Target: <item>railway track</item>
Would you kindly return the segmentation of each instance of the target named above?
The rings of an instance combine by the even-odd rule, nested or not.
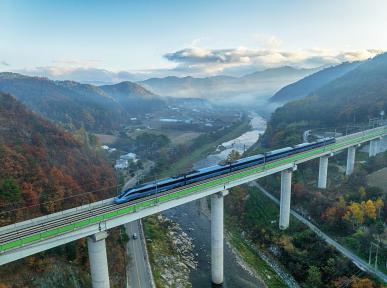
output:
[[[7,226],[0,228],[0,246],[26,237],[42,233],[87,219],[91,219],[96,216],[103,215],[107,213],[116,211],[126,207],[133,206],[139,203],[154,199],[155,199],[154,204],[157,204],[157,198],[166,195],[174,193],[180,190],[186,189],[204,184],[236,174],[261,167],[265,170],[265,165],[279,161],[283,161],[296,155],[300,156],[309,153],[313,150],[308,150],[300,153],[284,157],[267,163],[255,165],[242,170],[238,170],[231,172],[212,178],[207,179],[202,181],[179,187],[153,195],[148,196],[143,198],[120,204],[114,204],[110,202],[106,203],[101,203],[101,206],[96,206],[82,209],[77,211],[75,210],[71,212],[56,216],[51,219],[49,218],[38,220],[36,223],[30,222],[13,227]],[[339,150],[346,145],[353,143],[354,139],[358,139],[361,143],[362,134],[359,133],[348,136],[337,138],[337,142],[331,145],[332,150]],[[331,150],[328,144],[326,153]],[[302,156],[299,160],[293,160],[302,162]],[[309,157],[304,155],[305,159]],[[337,146],[333,149],[334,144]],[[321,148],[321,147],[313,149],[314,150]],[[363,142],[367,141],[365,138]],[[96,224],[94,222],[90,224]]]

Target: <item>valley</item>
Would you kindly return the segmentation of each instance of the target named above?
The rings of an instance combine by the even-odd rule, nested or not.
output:
[[[185,175],[191,177],[203,168],[216,165],[235,167],[242,158],[294,145],[327,137],[345,135],[386,125],[385,114],[387,110],[387,53],[375,53],[370,57],[351,61],[343,58],[321,65],[304,66],[281,60],[294,54],[273,52],[281,65],[256,65],[237,73],[226,73],[234,64],[218,73],[178,74],[181,62],[170,76],[154,76],[154,71],[143,74],[142,80],[124,81],[98,85],[70,80],[58,80],[34,75],[28,76],[11,69],[0,72],[0,178],[0,227],[106,199],[144,183],[156,183],[156,188],[161,179]],[[232,188],[224,199],[224,232],[225,238],[222,283],[223,287],[383,288],[382,280],[365,271],[328,244],[304,222],[291,216],[289,229],[278,229],[280,209],[267,197],[269,193],[280,199],[281,179],[277,173],[262,178],[257,182]],[[378,134],[372,145],[379,145],[375,154],[369,153],[371,144],[357,149],[353,172],[347,173],[347,153],[330,154],[326,188],[317,188],[320,168],[317,159],[297,166],[289,183],[293,208],[305,219],[350,251],[376,267],[380,273],[386,273],[386,199],[385,195],[387,155],[384,147],[386,139]],[[147,247],[156,287],[212,287],[215,278],[209,271],[213,268],[210,216],[213,210],[207,197],[187,203],[123,226],[110,229],[106,241],[108,275],[107,282],[112,287],[125,287],[136,282],[152,284],[143,248]],[[91,242],[85,238],[9,263],[0,268],[0,287],[96,287],[89,247],[101,240]],[[246,63],[256,50],[218,50],[184,49],[175,53],[183,60],[190,52],[190,70],[204,64],[195,58],[204,55],[219,65],[230,58]],[[173,54],[165,54],[164,58],[172,62]],[[139,224],[141,220],[144,226],[144,235]],[[250,56],[240,56],[247,51]],[[139,262],[131,257],[142,258]]]

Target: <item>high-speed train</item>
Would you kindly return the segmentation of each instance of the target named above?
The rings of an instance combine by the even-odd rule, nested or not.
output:
[[[335,138],[331,137],[328,137],[317,140],[316,142],[299,144],[292,147],[287,147],[256,155],[240,159],[230,163],[222,164],[204,168],[186,173],[185,174],[172,177],[153,182],[150,182],[133,187],[123,192],[118,196],[114,198],[114,202],[118,204],[145,197],[168,190],[204,180],[210,178],[229,173],[245,168],[273,161],[277,159],[285,157],[305,151],[317,148],[326,145],[335,143]]]

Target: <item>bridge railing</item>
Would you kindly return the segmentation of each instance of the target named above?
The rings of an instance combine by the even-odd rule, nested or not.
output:
[[[178,189],[172,193],[157,194],[150,198],[146,198],[134,203],[131,202],[127,205],[118,207],[118,209],[106,211],[98,215],[92,215],[86,219],[68,223],[64,226],[46,229],[41,232],[26,237],[22,239],[18,239],[10,243],[0,244],[0,253],[16,247],[18,247],[57,235],[65,233],[86,227],[92,224],[96,224],[140,210],[166,202],[182,198],[197,192],[203,191],[207,189],[213,189],[220,186],[221,188],[231,181],[238,182],[242,178],[250,179],[252,175],[264,172],[268,169],[275,170],[279,167],[290,164],[296,161],[308,158],[311,151],[307,151],[299,154],[294,155],[293,159],[281,159],[271,162],[266,165],[260,165],[251,167],[245,170],[236,171],[229,175],[222,176],[221,178],[210,179],[203,182],[197,183],[191,186]],[[94,203],[45,216],[14,224],[6,227],[0,228],[0,234],[18,227],[27,226],[32,223],[35,225],[41,222],[44,227],[44,221],[48,219],[52,220],[77,211],[87,211],[99,206],[103,206],[112,203],[112,198]],[[387,127],[380,127],[361,133],[360,141],[364,137],[364,141],[373,139],[387,134]],[[330,145],[335,145],[339,149],[354,141],[347,141],[339,145],[336,143]],[[318,148],[313,155],[324,153],[324,149]]]
[[[371,121],[368,123],[349,124],[344,126],[325,128],[316,128],[309,130],[309,135],[316,135],[322,137],[322,136],[327,137],[340,137],[349,135],[374,129],[380,127],[387,126],[387,120],[382,120],[378,117],[377,121]]]

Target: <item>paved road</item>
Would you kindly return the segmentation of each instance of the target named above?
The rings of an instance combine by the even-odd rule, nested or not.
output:
[[[127,234],[130,238],[127,245],[127,254],[129,257],[127,268],[127,287],[134,288],[152,288],[149,271],[143,245],[143,234],[142,236],[139,220],[125,224],[125,229]],[[138,238],[133,240],[133,234],[136,233]]]
[[[387,276],[382,272],[377,270],[362,259],[340,244],[323,232],[313,224],[305,218],[293,210],[291,210],[291,214],[295,217],[300,221],[306,225],[314,232],[326,242],[334,247],[341,253],[345,256],[350,259],[361,269],[366,271],[378,277],[387,283]],[[268,191],[255,181],[250,183],[250,185],[258,188],[268,197],[274,202],[279,205],[279,200],[272,195]]]
[[[140,220],[124,224],[126,232],[129,237],[129,240],[127,246],[127,254],[129,260],[127,264],[127,288],[152,288],[152,284],[150,267],[147,262],[145,251],[144,247],[143,236],[141,231]],[[123,190],[124,190],[137,184],[141,177],[149,173],[154,166],[154,161],[148,161],[144,163],[144,169],[138,171],[135,176],[125,183]],[[133,240],[133,234],[136,233],[138,238]]]

